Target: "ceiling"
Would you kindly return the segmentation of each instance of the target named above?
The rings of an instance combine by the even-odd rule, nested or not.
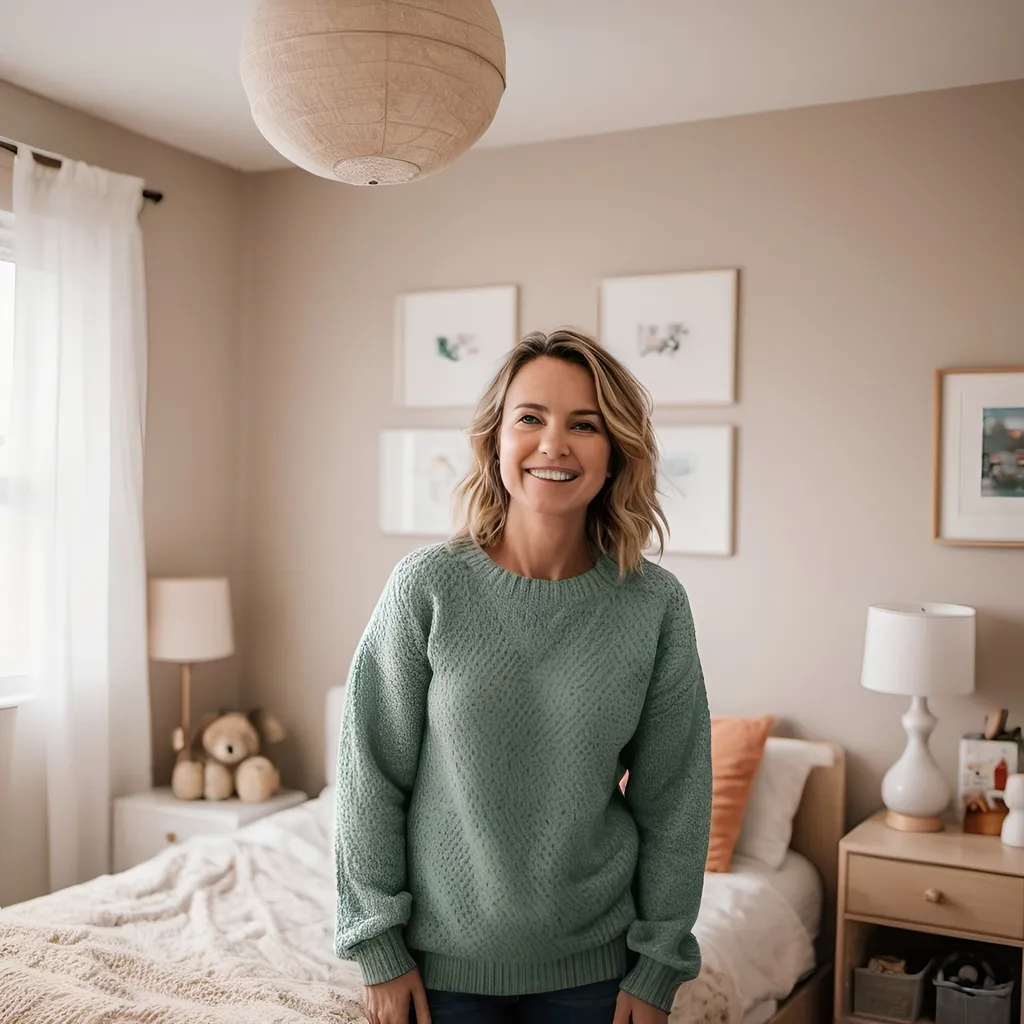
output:
[[[833,102],[1024,78],[1024,2],[1020,0],[494,0],[506,37],[508,85],[494,122],[478,146],[501,146]],[[249,0],[0,0],[0,79],[236,169],[256,171],[289,165],[261,137],[251,120],[238,74],[238,51]]]

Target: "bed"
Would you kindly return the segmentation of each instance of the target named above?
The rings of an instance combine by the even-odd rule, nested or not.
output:
[[[333,954],[334,872],[332,849],[333,799],[328,786],[316,799],[264,818],[229,836],[194,837],[121,874],[109,875],[0,911],[0,1019],[29,1024],[100,1019],[106,1024],[144,1019],[150,1024],[298,1024],[302,1022],[365,1022],[359,966]],[[785,865],[776,872],[738,856],[729,875],[706,876],[705,897],[696,929],[705,958],[700,978],[679,988],[669,1020],[731,1024],[811,1024],[827,1000],[838,846],[843,824],[844,775],[842,750],[828,746],[832,764],[812,770],[804,788]],[[344,690],[329,691],[325,719],[326,764],[333,765]]]

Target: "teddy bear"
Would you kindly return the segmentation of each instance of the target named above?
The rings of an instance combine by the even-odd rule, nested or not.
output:
[[[185,748],[180,729],[175,731],[174,744],[178,753],[172,776],[171,788],[174,795],[181,800],[221,800],[229,798],[236,792],[243,802],[252,803],[264,801],[280,789],[280,777],[277,769],[268,758],[259,752],[268,745],[279,742],[286,736],[278,718],[258,707],[247,714],[234,711],[206,715],[200,722],[190,746]]]

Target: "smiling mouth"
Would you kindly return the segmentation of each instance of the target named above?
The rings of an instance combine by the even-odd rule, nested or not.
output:
[[[550,469],[527,469],[526,472],[530,475],[538,479],[554,482],[569,482],[576,479],[580,474],[569,471]]]

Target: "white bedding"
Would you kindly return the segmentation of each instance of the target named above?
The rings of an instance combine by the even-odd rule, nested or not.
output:
[[[330,795],[264,819],[230,836],[201,837],[171,848],[136,868],[0,911],[0,1018],[30,1024],[101,1018],[106,1022],[137,1020],[144,1007],[148,1024],[238,1024],[256,1022],[363,1022],[361,977],[356,963],[337,959],[333,953],[334,893]],[[742,864],[733,874],[706,876],[705,896],[695,930],[705,959],[700,978],[679,988],[670,1018],[672,1022],[738,1024],[746,1012],[766,1000],[783,998],[813,963],[812,939],[791,902],[797,883]]]
[[[820,876],[809,860],[793,850],[788,850],[779,869],[773,869],[756,860],[734,855],[731,873],[756,876],[785,900],[797,916],[812,943],[819,933],[823,900],[823,888]],[[779,1001],[786,996],[795,983],[815,966],[813,951],[802,943],[803,957],[795,956],[779,968],[779,979],[770,986],[741,984],[745,992],[741,997],[742,1015],[741,1024],[763,1024],[772,1017],[778,1008]],[[787,986],[788,979],[802,963],[806,968]],[[770,991],[770,995],[757,997],[757,991]]]
[[[147,1024],[304,1024],[329,1021],[366,1023],[358,964],[337,959],[333,951],[333,868],[321,801],[312,801],[256,822],[232,835],[193,838],[124,873],[108,876],[0,911],[0,1019],[26,1024],[48,1024],[100,1020],[106,1023],[146,1020]]]
[[[780,868],[775,870],[756,860],[735,855],[732,862],[732,873],[752,873],[761,877],[786,900],[796,913],[812,941],[816,939],[819,933],[823,900],[823,888],[820,876],[811,862],[805,857],[791,849],[787,852]]]
[[[706,874],[702,904],[694,932],[700,944],[705,969],[711,969],[726,979],[730,989],[728,1022],[734,1024],[767,1000],[782,1000],[815,964],[813,938],[801,919],[800,908],[805,911],[814,898],[808,892],[820,891],[820,882],[812,864],[791,851],[780,871],[773,871],[755,862],[737,858],[728,874]],[[669,1020],[677,1020],[674,1007]]]

